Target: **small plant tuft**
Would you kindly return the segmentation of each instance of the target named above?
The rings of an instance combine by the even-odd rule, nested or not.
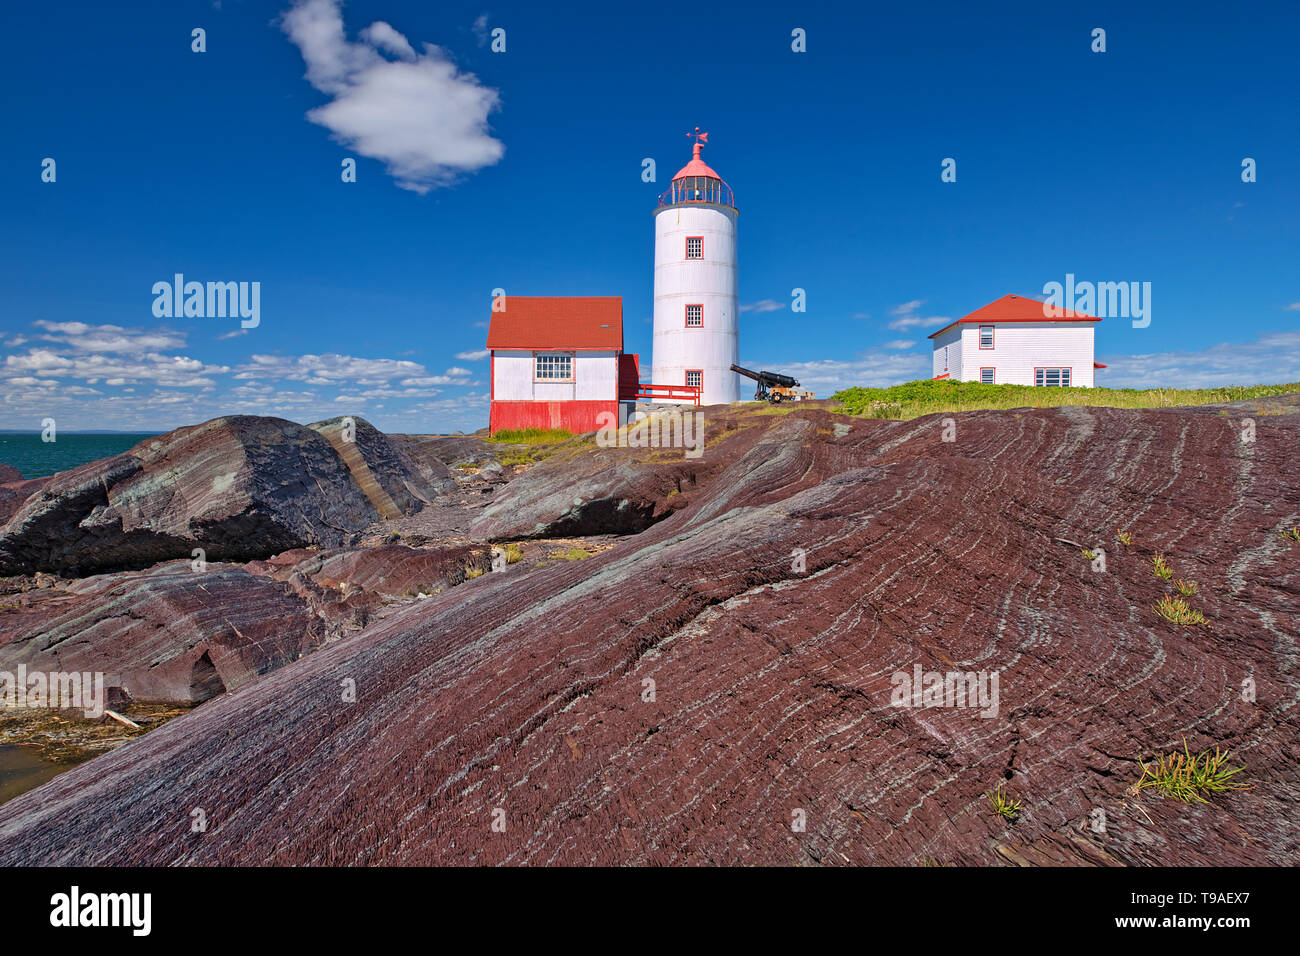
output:
[[[1128,545],[1132,544],[1132,534],[1128,531],[1121,530],[1117,532],[1117,537],[1121,544]]]
[[[993,809],[994,814],[1003,818],[1010,823],[1014,823],[1018,817],[1022,806],[1021,801],[1011,799],[1009,795],[1003,793],[1003,785],[999,784],[996,791],[985,793]]]
[[[1173,576],[1173,571],[1163,554],[1157,552],[1152,559],[1153,571],[1155,576],[1163,580],[1168,580]]]
[[[1179,578],[1175,578],[1173,584],[1178,593],[1184,597],[1192,597],[1196,595],[1198,591],[1198,585],[1194,582]]]
[[[1196,756],[1191,755],[1184,739],[1184,751],[1161,756],[1149,763],[1139,761],[1143,771],[1142,776],[1130,790],[1136,796],[1144,789],[1153,788],[1165,796],[1187,803],[1210,803],[1205,795],[1236,790],[1249,790],[1254,788],[1232,778],[1246,768],[1244,766],[1230,769],[1226,765],[1230,753],[1216,746],[1212,754],[1209,749]]]
[[[1288,540],[1296,542],[1300,542],[1300,526],[1296,526],[1291,528],[1283,530],[1279,532],[1280,536]]]
[[[1097,556],[1095,552],[1084,547],[1080,552],[1085,561],[1091,561],[1095,560]]]
[[[1164,595],[1157,602],[1153,608],[1159,616],[1172,623],[1182,626],[1199,626],[1209,624],[1202,612],[1189,606],[1183,598]]]

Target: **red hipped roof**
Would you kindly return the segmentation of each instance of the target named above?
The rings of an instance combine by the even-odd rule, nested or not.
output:
[[[929,336],[933,338],[960,324],[990,324],[998,322],[1062,322],[1101,321],[1098,317],[1057,307],[1052,307],[1039,300],[1013,295],[1006,295],[947,325]],[[1048,314],[1048,309],[1057,314]]]
[[[622,297],[528,297],[507,295],[505,299],[505,310],[492,312],[486,346],[490,350],[517,349],[572,349],[621,350],[623,346]]]

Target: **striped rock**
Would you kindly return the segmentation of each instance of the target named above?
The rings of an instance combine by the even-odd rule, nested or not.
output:
[[[207,704],[0,807],[0,864],[918,864],[1290,864],[1300,862],[1295,824],[1300,549],[1278,533],[1300,522],[1300,479],[1293,465],[1300,423],[1295,398],[1259,406],[1141,411],[1063,408],[849,423],[817,410],[797,410],[707,448],[711,471],[676,511],[589,560],[484,576],[393,615]],[[1253,790],[1217,794],[1207,806],[1130,793],[1142,759],[1183,745],[1231,748]],[[899,678],[921,670],[999,676],[997,707],[895,706]],[[1170,587],[1151,572],[1157,551],[1200,590],[1193,600],[1211,626],[1177,627],[1151,610]],[[1000,785],[1023,806],[1014,825],[991,813],[985,794]],[[1080,546],[1106,549],[1104,572],[1080,555]],[[1240,416],[1256,421],[1257,441],[1241,442]],[[208,830],[192,833],[189,811],[204,807]],[[591,469],[622,452],[591,449]],[[355,703],[339,693],[344,680],[356,681]]]

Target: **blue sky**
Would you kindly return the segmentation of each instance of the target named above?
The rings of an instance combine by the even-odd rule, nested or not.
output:
[[[1295,123],[1300,5],[1276,2],[1229,9],[1220,4],[727,4],[583,5],[427,3],[408,0],[176,2],[6,4],[0,63],[7,99],[0,164],[4,230],[0,231],[2,428],[37,428],[50,415],[64,428],[165,429],[235,412],[303,420],[358,413],[390,431],[443,432],[487,424],[488,369],[483,350],[491,294],[623,296],[626,347],[649,365],[654,198],[690,154],[689,129],[711,132],[704,156],[734,187],[740,212],[741,362],[793,373],[816,392],[929,377],[929,332],[1009,292],[1041,298],[1044,283],[1065,280],[1151,282],[1150,327],[1111,317],[1097,329],[1098,384],[1188,386],[1300,380],[1300,131]],[[192,280],[260,282],[260,325],[242,330],[238,319],[154,316],[152,286],[180,272]],[[806,289],[808,312],[790,312],[792,289]],[[941,161],[957,160],[957,182],[940,182]],[[341,161],[356,158],[357,182],[341,182]],[[1242,158],[1256,160],[1257,182],[1241,182]],[[206,53],[191,52],[193,27],[206,30]],[[658,183],[641,181],[645,157],[656,159]],[[791,51],[792,29],[806,30],[807,53]],[[1091,52],[1093,28],[1106,29],[1106,53]],[[505,52],[492,52],[491,30],[505,29]],[[44,158],[55,159],[55,182],[41,182]]]

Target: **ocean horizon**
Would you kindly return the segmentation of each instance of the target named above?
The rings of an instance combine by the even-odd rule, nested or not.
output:
[[[16,467],[25,479],[47,476],[124,452],[145,439],[161,433],[157,432],[58,432],[55,442],[44,442],[40,431],[0,431],[0,462]]]

